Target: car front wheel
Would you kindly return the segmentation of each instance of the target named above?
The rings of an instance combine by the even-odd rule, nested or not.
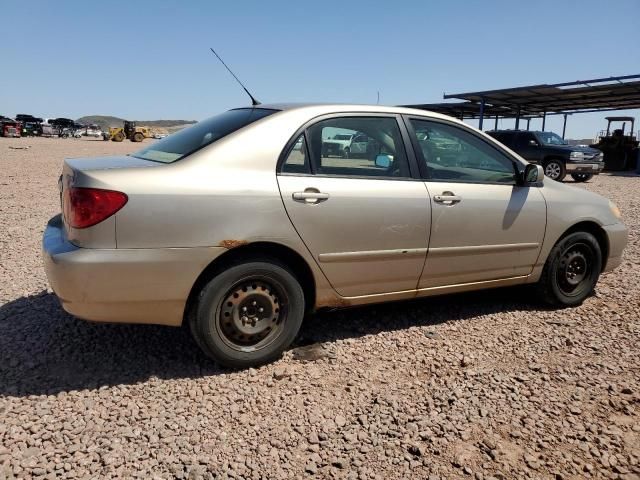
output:
[[[598,280],[602,267],[602,253],[596,238],[588,232],[576,232],[570,234],[558,241],[551,251],[547,259],[540,279],[537,285],[538,293],[542,300],[549,304],[557,306],[576,306],[582,303],[586,297],[591,294]]]
[[[192,333],[197,343],[209,357],[225,367],[242,368],[260,365],[277,359],[296,337],[301,325],[305,310],[303,290],[299,282],[286,266],[275,260],[264,258],[237,264],[216,275],[201,291],[195,313],[190,319]]]
[[[558,181],[562,181],[566,174],[566,170],[563,163],[558,160],[550,160],[545,163],[544,167],[544,171],[545,175],[553,180]]]

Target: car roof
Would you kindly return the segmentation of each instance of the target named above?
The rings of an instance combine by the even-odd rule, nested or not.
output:
[[[426,116],[453,121],[457,123],[464,123],[453,117],[425,110],[402,107],[364,104],[315,103],[275,103],[271,104],[260,104],[254,108],[272,109],[281,111],[302,110],[306,109],[312,110],[317,114],[324,114],[348,112],[379,113],[383,113],[413,115]]]
[[[503,134],[505,133],[509,134],[526,133],[551,133],[548,131],[544,132],[536,130],[522,130],[507,129],[503,130],[492,130],[485,132],[488,133],[499,133]]]

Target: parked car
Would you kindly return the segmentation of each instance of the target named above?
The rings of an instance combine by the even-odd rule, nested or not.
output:
[[[617,206],[597,194],[545,179],[541,166],[530,164],[489,136],[447,116],[412,109],[375,106],[322,105],[294,106],[264,105],[231,110],[180,131],[128,155],[65,160],[59,183],[63,213],[49,220],[43,239],[44,264],[51,285],[67,312],[90,321],[148,323],[178,326],[187,322],[201,350],[223,365],[241,368],[277,359],[294,339],[307,312],[322,309],[529,283],[542,300],[557,306],[578,306],[593,290],[601,273],[619,266],[628,235]],[[380,144],[381,152],[373,160],[327,157],[322,141],[339,129],[366,135]],[[419,139],[436,138],[441,145],[456,145],[462,160],[456,164],[439,163],[430,144]]]
[[[97,125],[93,124],[93,125],[86,126],[82,132],[81,131],[82,136],[84,136],[96,138],[102,138],[103,136],[103,132],[101,128]]]
[[[594,148],[570,145],[558,135],[552,132],[511,130],[499,130],[486,132],[516,152],[529,162],[542,165],[546,176],[557,181],[562,181],[568,173],[575,181],[580,182],[588,181],[595,175],[599,174],[604,168],[604,158],[602,152]]]

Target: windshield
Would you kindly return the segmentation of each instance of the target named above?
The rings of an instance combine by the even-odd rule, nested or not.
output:
[[[179,131],[161,140],[155,141],[147,147],[135,152],[131,155],[137,158],[165,163],[171,163],[181,159],[233,132],[238,130],[253,122],[276,112],[276,110],[253,108],[245,108],[228,111],[200,122],[192,126]]]
[[[567,142],[558,135],[552,132],[536,132],[539,139],[543,144],[552,145],[567,145]]]

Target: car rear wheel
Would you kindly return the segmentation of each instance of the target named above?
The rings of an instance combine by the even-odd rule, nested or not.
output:
[[[596,238],[588,232],[576,232],[570,234],[558,241],[549,254],[540,279],[537,285],[538,293],[542,300],[549,304],[557,306],[576,306],[582,303],[587,296],[591,294],[598,280],[602,266],[602,253]]]
[[[571,175],[575,182],[586,182],[593,178],[594,174],[582,173],[573,173]]]
[[[305,307],[303,290],[297,279],[287,268],[276,260],[264,258],[240,263],[226,269],[213,278],[201,291],[195,311],[190,320],[192,333],[197,343],[209,357],[225,367],[240,368],[260,365],[277,359],[296,337],[304,316]]]
[[[545,175],[553,180],[558,181],[562,181],[566,174],[566,170],[562,162],[554,159],[555,160],[549,160],[545,163],[544,167],[544,171]]]

